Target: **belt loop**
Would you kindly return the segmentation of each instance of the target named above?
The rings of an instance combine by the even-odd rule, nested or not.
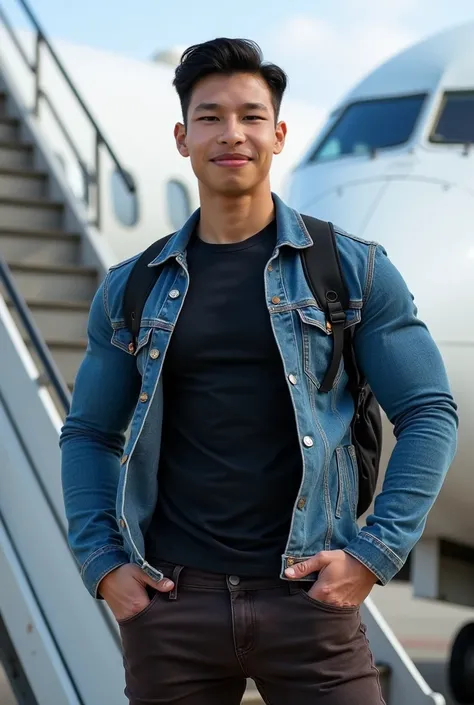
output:
[[[289,592],[290,595],[294,595],[301,591],[301,586],[299,582],[295,583],[296,582],[289,580],[291,581],[287,581]]]
[[[173,589],[168,593],[169,597],[169,600],[177,600],[177,594],[179,577],[182,570],[184,566],[176,565],[173,569],[173,571],[171,580],[173,581],[174,585]]]

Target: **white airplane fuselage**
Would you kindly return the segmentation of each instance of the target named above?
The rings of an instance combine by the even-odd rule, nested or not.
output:
[[[403,53],[375,71],[348,95],[292,175],[287,196],[290,205],[305,213],[329,220],[360,237],[381,243],[405,279],[415,299],[419,316],[427,325],[442,354],[459,411],[460,421],[458,450],[439,497],[429,517],[424,536],[442,538],[474,547],[473,463],[474,445],[474,240],[472,226],[474,219],[474,150],[471,145],[433,140],[433,132],[447,95],[456,92],[467,98],[474,92],[474,22],[459,30],[433,38]],[[406,141],[398,146],[363,151],[364,144],[357,144],[353,153],[320,159],[315,156],[348,106],[418,95],[426,95],[414,127]],[[392,426],[385,419],[384,438],[384,463],[393,445]]]

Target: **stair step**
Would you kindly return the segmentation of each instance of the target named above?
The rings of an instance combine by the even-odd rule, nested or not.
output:
[[[7,262],[12,261],[25,264],[56,264],[74,265],[79,263],[80,253],[80,236],[76,234],[69,234],[59,230],[35,230],[0,227],[0,253]]]
[[[86,351],[87,341],[79,339],[70,340],[54,339],[45,338],[45,342],[48,347],[55,362],[66,384],[72,386],[74,382],[77,372]],[[26,344],[32,356],[39,368],[42,368],[36,357],[34,347],[30,341],[26,339]]]
[[[16,141],[18,136],[18,131],[20,123],[18,119],[5,117],[0,117],[0,141],[5,141],[9,142]]]
[[[0,167],[5,168],[31,168],[33,165],[33,146],[16,141],[0,141]]]
[[[90,301],[50,301],[27,299],[26,303],[44,339],[54,339],[59,332],[65,340],[85,340],[87,333],[87,324],[90,306]],[[7,299],[7,305],[20,330],[22,330],[21,319],[12,302]]]
[[[13,197],[31,199],[42,199],[46,194],[46,189],[48,174],[28,169],[0,168],[0,198],[5,197]]]
[[[64,207],[62,203],[51,202],[45,199],[18,198],[6,197],[0,197],[0,223],[3,228],[8,227],[36,230],[34,229],[60,229],[62,222]]]
[[[59,301],[64,300],[92,300],[98,285],[98,271],[92,267],[28,264],[9,262],[9,267],[24,298],[33,298]]]

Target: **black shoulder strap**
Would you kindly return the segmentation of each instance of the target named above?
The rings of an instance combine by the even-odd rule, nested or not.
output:
[[[122,304],[125,322],[127,327],[132,334],[135,346],[137,340],[140,328],[143,309],[150,293],[157,280],[160,271],[160,267],[148,267],[148,264],[154,260],[160,253],[165,245],[174,233],[169,235],[156,241],[143,252],[135,263],[130,273],[125,287]]]
[[[345,342],[346,337],[344,326],[346,319],[345,311],[349,306],[349,295],[344,281],[335,236],[333,224],[305,215],[301,216],[314,244],[302,251],[302,262],[308,284],[319,305],[326,313],[332,327],[334,344],[332,361],[320,388],[320,392],[327,392],[331,390],[339,368],[340,361],[343,354],[346,362],[346,355],[353,358],[351,341]],[[355,378],[357,371],[349,359],[347,371],[352,383],[358,384]]]

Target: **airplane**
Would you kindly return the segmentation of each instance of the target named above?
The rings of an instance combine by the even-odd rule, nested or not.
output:
[[[434,35],[394,56],[359,82],[336,106],[287,181],[287,201],[297,210],[332,222],[364,239],[380,242],[402,274],[415,298],[420,318],[426,322],[442,354],[460,414],[459,444],[457,454],[439,497],[430,513],[423,537],[412,552],[409,567],[415,596],[474,607],[474,486],[473,482],[474,372],[474,331],[471,312],[474,305],[474,241],[471,227],[474,220],[474,21]],[[454,641],[450,661],[450,679],[452,692],[459,703],[474,703],[474,620],[464,625]],[[394,445],[392,427],[384,416],[384,468]]]
[[[171,82],[182,51],[179,47],[158,51],[148,60],[139,60],[111,52],[58,40],[54,45],[74,83],[124,167],[135,188],[135,193],[130,193],[112,161],[105,153],[101,155],[101,183],[106,196],[103,200],[101,238],[108,246],[109,260],[115,263],[134,255],[159,238],[179,228],[198,206],[197,184],[188,159],[181,157],[176,148],[173,135],[174,122],[182,120],[178,96]],[[84,163],[86,174],[78,166],[78,160],[46,104],[40,104],[39,122],[47,143],[61,167],[68,183],[76,197],[83,199],[85,182],[92,171],[95,148],[93,134],[80,107],[46,51],[41,67],[42,82],[48,87],[48,99],[67,116],[67,130],[73,136],[75,148]],[[285,97],[282,107],[282,116],[287,118],[291,128],[284,151],[274,161],[271,174],[273,190],[282,191],[285,178],[306,148],[315,125],[320,123],[321,111],[311,104]],[[31,101],[31,85],[26,68],[18,61],[14,52],[5,51],[3,60],[25,102]],[[30,55],[34,55],[34,34],[24,30],[18,33],[19,39]],[[5,33],[2,38],[0,25],[0,38],[7,46],[11,39]]]

